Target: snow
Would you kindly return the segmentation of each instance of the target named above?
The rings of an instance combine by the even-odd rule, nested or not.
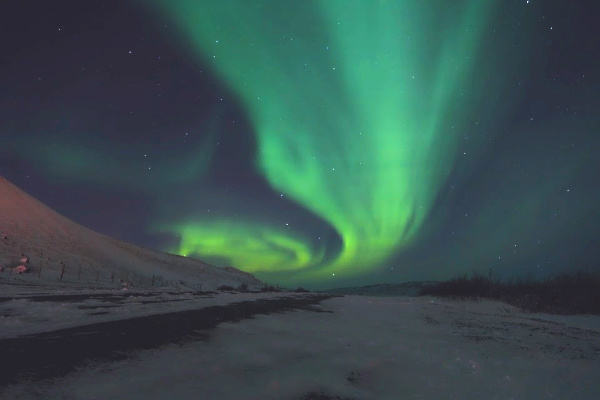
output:
[[[25,383],[6,388],[7,398],[25,397],[81,399],[98,398],[157,399],[169,398],[238,399],[301,399],[311,392],[352,399],[600,399],[600,316],[554,316],[522,313],[516,308],[494,301],[471,302],[449,301],[429,298],[345,296],[326,300],[314,311],[306,310],[258,316],[235,323],[222,323],[209,332],[209,340],[168,346],[139,352],[135,357],[120,361],[92,363],[62,378],[47,382]],[[30,320],[22,321],[27,328],[12,331],[11,335],[39,329],[43,325],[40,319],[48,310],[51,319],[58,318],[61,326],[87,322],[90,317],[82,314],[61,320],[60,315],[77,312],[66,304],[32,303],[15,299],[14,311],[24,312],[32,306]],[[164,296],[184,301],[156,305],[164,312],[180,308],[203,307],[214,302],[226,302],[281,294],[223,294],[209,298],[194,299],[190,294],[181,293]],[[121,305],[120,315],[134,315],[153,311],[132,298]]]
[[[425,297],[382,297],[348,296],[328,299],[316,307],[284,313],[261,314],[235,322],[223,322],[188,341],[146,348],[118,361],[92,361],[56,379],[21,381],[11,386],[0,387],[0,398],[131,399],[308,399],[308,393],[319,393],[341,399],[600,399],[600,316],[556,316],[524,313],[514,307],[495,301],[451,301]],[[0,177],[0,264],[7,267],[0,275],[0,342],[7,354],[1,354],[4,374],[11,374],[11,343],[33,343],[36,334],[47,333],[59,340],[65,329],[119,320],[118,335],[124,335],[123,329],[130,329],[138,340],[137,328],[144,328],[135,317],[174,313],[219,305],[305,295],[281,293],[201,293],[192,289],[213,290],[221,285],[237,286],[246,283],[251,290],[263,285],[251,275],[233,268],[220,269],[198,260],[152,251],[98,234],[63,217]],[[37,347],[29,347],[35,365],[39,362]],[[18,274],[15,268],[19,262],[32,273]],[[399,295],[398,288],[384,287],[388,295]],[[71,335],[62,344],[71,349]],[[412,286],[405,286],[405,294],[412,293]],[[40,349],[50,344],[39,340]],[[152,285],[152,276],[161,277]]]
[[[149,291],[133,288],[125,292],[121,290],[75,290],[65,287],[59,290],[31,292],[19,295],[15,293],[0,300],[11,299],[0,302],[0,339],[10,338],[97,323],[194,309],[243,301],[277,297],[282,297],[277,293],[200,293],[166,287],[162,290]],[[68,296],[90,296],[91,298],[79,301],[69,300]],[[54,296],[64,296],[56,301],[44,300]]]
[[[235,287],[241,284],[247,284],[249,288],[258,288],[263,284],[251,275],[233,268],[227,270],[213,266],[196,259],[164,253],[136,246],[92,231],[60,215],[0,176],[0,260],[0,265],[11,268],[21,264],[31,271],[31,276],[36,278],[37,282],[54,283],[61,281],[77,284],[114,286],[112,281],[127,280],[149,286],[154,276],[156,285],[168,282],[183,282],[190,287],[210,290],[222,285],[229,285]],[[4,271],[0,276],[0,280],[6,280],[10,272]]]

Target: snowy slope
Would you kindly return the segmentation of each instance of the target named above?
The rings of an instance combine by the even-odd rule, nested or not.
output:
[[[263,284],[251,275],[232,269],[221,269],[198,260],[155,251],[110,238],[79,225],[55,212],[0,176],[0,266],[16,266],[23,253],[29,257],[29,265],[33,272],[28,279],[57,282],[64,268],[63,282],[92,282],[96,284],[110,284],[113,280],[117,282],[121,279],[139,284],[150,285],[154,274],[156,284],[168,281],[178,282],[183,281],[186,285],[198,287],[202,283],[202,289],[213,289],[220,285],[229,285],[236,286],[244,282],[251,287],[259,287]],[[8,279],[8,270],[0,275],[0,279]]]

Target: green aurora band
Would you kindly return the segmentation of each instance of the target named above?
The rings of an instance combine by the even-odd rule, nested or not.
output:
[[[465,149],[463,136],[474,125],[476,107],[487,91],[500,86],[507,74],[499,75],[499,61],[488,60],[481,54],[490,33],[488,27],[498,3],[491,1],[450,2],[317,0],[313,1],[156,1],[151,2],[158,15],[169,18],[178,28],[180,45],[191,52],[201,65],[206,65],[239,98],[256,133],[258,146],[256,167],[276,192],[284,194],[331,225],[344,242],[333,260],[324,260],[322,249],[311,245],[311,241],[274,221],[227,219],[208,220],[200,218],[162,227],[181,236],[178,254],[223,257],[237,267],[259,275],[286,270],[290,279],[316,280],[334,274],[357,275],[379,265],[410,246],[427,233],[424,224],[448,175]],[[486,139],[472,138],[470,152]]]

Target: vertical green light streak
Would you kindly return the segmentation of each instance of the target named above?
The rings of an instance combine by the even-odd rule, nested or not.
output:
[[[187,46],[202,62],[211,65],[213,70],[241,99],[258,135],[258,167],[275,190],[285,193],[335,227],[344,241],[337,260],[310,271],[312,278],[337,272],[358,273],[381,263],[415,239],[455,158],[462,125],[458,120],[452,128],[449,115],[463,106],[459,93],[476,74],[474,61],[483,28],[493,7],[493,1],[444,2],[329,0],[307,2],[291,1],[155,1],[156,5],[175,21]],[[319,259],[310,260],[310,251],[291,238],[279,239],[280,247],[243,242],[237,249],[222,242],[213,242],[214,232],[228,232],[223,228],[204,229],[187,227],[180,230],[183,236],[181,252],[218,253],[234,258],[237,266],[248,269],[260,269],[258,259],[275,266],[281,260],[280,269],[318,264]],[[291,265],[268,251],[284,252],[287,245],[301,262]],[[239,251],[258,255],[250,266]],[[236,237],[260,230],[256,225]]]

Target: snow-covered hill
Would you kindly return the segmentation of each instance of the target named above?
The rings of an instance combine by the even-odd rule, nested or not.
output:
[[[27,278],[40,283],[58,282],[62,278],[62,283],[73,282],[113,285],[118,284],[120,280],[132,282],[137,285],[156,285],[170,282],[205,289],[213,289],[221,285],[237,286],[244,283],[250,288],[262,287],[262,283],[251,275],[231,268],[221,269],[198,260],[151,250],[108,237],[88,229],[62,216],[0,176],[0,266],[9,267],[17,267],[25,256],[28,258],[27,265],[32,272]],[[5,269],[0,275],[0,280],[14,279],[17,270]]]

